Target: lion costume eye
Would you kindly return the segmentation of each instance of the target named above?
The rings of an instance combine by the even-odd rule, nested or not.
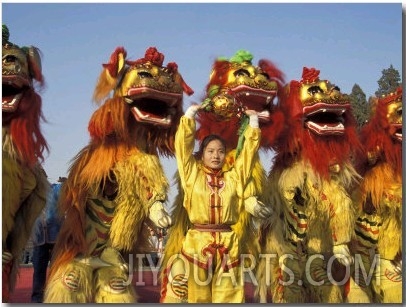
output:
[[[139,72],[138,75],[141,79],[152,78],[152,74],[151,74],[148,72]]]
[[[249,77],[250,75],[250,73],[245,69],[239,69],[235,71],[234,74],[235,77]]]
[[[259,76],[263,76],[266,80],[270,80],[270,78],[268,74],[266,73],[259,73]]]
[[[323,90],[318,86],[313,86],[309,87],[307,91],[308,91],[309,95],[313,96],[318,93],[323,93]]]

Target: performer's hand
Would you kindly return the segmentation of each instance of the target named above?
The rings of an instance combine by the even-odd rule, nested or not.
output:
[[[398,260],[393,260],[391,261],[394,268],[394,271],[398,274],[402,274],[402,259]]]
[[[348,266],[354,263],[354,259],[351,255],[348,247],[347,244],[340,244],[338,245],[334,245],[333,248],[333,252],[337,259],[340,263],[346,266]]]
[[[393,273],[397,274],[402,275],[402,260],[390,260],[380,257],[379,260],[379,264],[381,268],[381,273],[382,271],[386,271],[390,274],[394,274]]]
[[[258,112],[257,112],[254,110],[248,109],[244,111],[245,113],[249,118],[249,122],[250,126],[254,128],[258,128],[259,126]]]
[[[245,210],[255,217],[263,219],[267,219],[268,218],[272,215],[273,211],[271,207],[267,206],[260,201],[255,198],[257,197],[251,196],[244,200]]]
[[[172,221],[170,216],[169,215],[165,210],[163,204],[159,201],[155,201],[152,205],[149,210],[149,217],[152,222],[157,226],[161,228],[166,228],[172,225]]]
[[[201,106],[196,104],[193,104],[186,110],[185,115],[187,117],[193,119],[198,111],[201,109]]]
[[[89,257],[79,256],[74,259],[78,262],[91,267],[94,269],[98,269],[104,267],[108,267],[112,266],[111,264],[104,261],[98,257]]]
[[[6,264],[10,262],[13,258],[13,256],[10,252],[6,251],[2,251],[2,264]]]
[[[244,112],[247,116],[258,115],[258,112],[254,110],[250,109],[246,109]]]

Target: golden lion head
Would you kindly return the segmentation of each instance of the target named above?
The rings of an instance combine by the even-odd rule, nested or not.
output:
[[[208,134],[213,133],[221,135],[227,140],[227,147],[234,148],[237,146],[238,138],[238,130],[240,126],[240,121],[243,109],[252,109],[259,112],[260,127],[263,132],[267,129],[267,133],[263,133],[262,146],[271,146],[276,136],[279,132],[282,126],[282,118],[274,116],[278,113],[275,107],[274,100],[278,95],[278,90],[282,87],[284,80],[284,75],[274,64],[267,60],[261,59],[256,66],[252,63],[253,55],[249,52],[245,50],[238,50],[234,56],[229,59],[219,58],[214,62],[210,76],[209,82],[206,87],[206,97],[203,102],[206,112],[200,112],[198,119],[201,125],[197,133],[197,137],[201,140]]]
[[[41,61],[39,51],[36,47],[31,46],[27,47],[20,47],[14,44],[9,41],[9,29],[3,24],[2,29],[2,112],[15,112],[18,108],[19,103],[25,91],[33,88],[33,79],[41,83],[43,82],[43,77],[41,71]]]
[[[134,61],[126,60],[126,50],[122,47],[118,47],[111,55],[109,63],[103,64],[104,68],[99,78],[94,94],[94,99],[98,104],[113,90],[112,98],[106,100],[102,106],[94,114],[89,124],[89,132],[94,140],[103,140],[111,136],[125,142],[137,142],[137,146],[142,148],[151,153],[159,152],[166,155],[173,155],[173,140],[180,117],[183,113],[183,92],[189,95],[193,94],[192,89],[187,86],[179,72],[177,64],[173,62],[163,66],[164,56],[154,46],[147,49],[144,57]]]

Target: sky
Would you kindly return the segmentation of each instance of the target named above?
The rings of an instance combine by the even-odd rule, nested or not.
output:
[[[399,71],[402,80],[402,2],[381,3],[212,3],[23,3],[2,1],[2,21],[9,29],[11,42],[21,46],[34,46],[40,48],[42,55],[42,69],[46,82],[46,88],[41,92],[44,114],[48,123],[42,123],[42,130],[51,150],[43,164],[51,183],[55,182],[59,176],[67,176],[71,160],[90,141],[87,127],[89,119],[97,107],[92,101],[92,95],[103,63],[107,63],[112,52],[120,45],[127,49],[127,58],[133,60],[142,58],[147,47],[155,47],[165,55],[164,65],[175,61],[185,81],[195,92],[193,96],[184,95],[184,110],[193,102],[201,102],[213,62],[218,57],[231,57],[238,49],[245,49],[253,54],[253,64],[257,65],[260,59],[268,59],[277,65],[284,73],[287,82],[301,79],[303,67],[313,67],[320,70],[320,78],[329,80],[341,88],[342,93],[350,93],[354,84],[358,84],[368,97],[374,95],[383,70],[392,66]],[[163,165],[169,181],[173,184],[173,175],[176,170],[176,160],[163,158]],[[271,156],[262,154],[261,157],[266,170],[271,167]]]

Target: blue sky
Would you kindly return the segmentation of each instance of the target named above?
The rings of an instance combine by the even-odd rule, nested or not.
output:
[[[273,61],[286,74],[286,80],[300,80],[303,67],[314,67],[321,70],[321,78],[328,79],[340,87],[342,92],[349,93],[356,82],[369,98],[378,88],[378,80],[382,75],[382,70],[392,66],[400,72],[402,79],[402,3],[254,3],[81,3],[2,3],[2,23],[8,26],[10,33],[10,41],[21,46],[33,45],[41,49],[43,73],[46,79],[47,86],[42,93],[44,114],[49,123],[42,125],[45,136],[50,146],[50,153],[46,158],[44,166],[52,183],[60,176],[66,176],[71,159],[89,142],[87,125],[91,115],[97,108],[91,99],[98,75],[116,47],[125,46],[129,59],[142,58],[147,47],[154,46],[165,55],[165,63],[176,62],[184,79],[196,92],[192,97],[185,96],[185,110],[191,102],[200,102],[214,59],[220,56],[230,57],[239,49],[249,50],[254,56],[254,65],[263,58]],[[174,159],[164,159],[163,163],[170,181],[176,168]],[[265,168],[269,167],[271,156],[263,156]]]

